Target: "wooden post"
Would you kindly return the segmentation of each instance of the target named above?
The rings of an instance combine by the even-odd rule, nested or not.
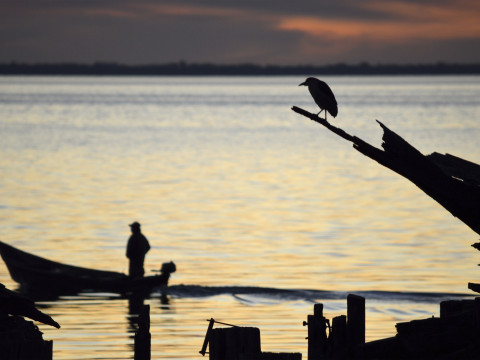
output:
[[[365,298],[357,295],[349,294],[347,297],[347,337],[348,347],[352,348],[351,347],[365,343]]]
[[[326,321],[325,317],[323,315],[323,304],[319,303],[314,304],[314,315],[307,315],[307,322],[304,322],[304,325],[308,325],[308,360],[317,360],[326,358],[327,346]]]
[[[330,338],[331,344],[331,358],[337,359],[340,358],[340,359],[344,357],[347,351],[347,319],[345,315],[340,315],[332,319],[332,330]]]
[[[199,353],[204,357],[207,352],[207,347],[210,341],[211,335],[211,334],[215,321],[212,317],[209,321],[209,325],[207,329],[207,332],[205,336],[204,342],[202,348]]]
[[[138,330],[135,335],[134,342],[134,360],[151,360],[151,345],[150,322],[150,306],[145,304],[138,318]]]
[[[315,304],[314,305],[314,316],[319,317],[323,317],[323,304],[321,303],[317,303]]]
[[[260,332],[258,328],[248,327],[233,327],[229,328],[221,328],[213,329],[211,333],[209,349],[209,360],[239,360],[241,356],[244,358],[249,356],[253,359],[261,354],[260,336]]]

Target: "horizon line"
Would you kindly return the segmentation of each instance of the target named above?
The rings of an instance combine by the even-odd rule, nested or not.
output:
[[[295,65],[257,64],[253,63],[219,64],[208,62],[191,62],[181,61],[165,63],[137,64],[124,64],[116,62],[96,61],[91,63],[69,62],[43,62],[29,63],[12,61],[7,63],[0,63],[0,75],[302,75],[315,73],[326,75],[403,75],[410,74],[414,75],[459,74],[471,75],[480,74],[480,63],[450,63],[446,62],[401,64],[395,63],[381,63],[371,64],[367,62],[361,62],[356,64],[338,63],[322,65],[302,64]]]

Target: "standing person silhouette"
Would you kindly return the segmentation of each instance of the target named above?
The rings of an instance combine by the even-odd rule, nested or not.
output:
[[[150,250],[150,246],[148,241],[146,237],[141,233],[140,225],[137,221],[129,225],[131,229],[132,234],[129,239],[127,244],[126,257],[130,260],[129,269],[129,276],[133,278],[134,277],[141,277],[145,274],[144,267],[144,261],[146,253]]]

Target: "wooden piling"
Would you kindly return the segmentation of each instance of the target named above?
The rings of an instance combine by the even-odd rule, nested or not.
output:
[[[134,342],[134,360],[151,360],[151,345],[150,322],[150,305],[144,305],[138,319],[138,329],[135,335]]]
[[[347,297],[347,338],[348,346],[351,347],[365,343],[365,298],[354,294],[349,294]]]
[[[215,321],[212,317],[209,321],[209,325],[207,329],[207,332],[205,336],[204,341],[202,348],[199,353],[204,357],[207,352],[207,347],[210,341],[211,335],[211,334]]]
[[[261,354],[260,336],[260,332],[258,328],[248,327],[233,327],[229,328],[218,328],[212,330],[209,343],[209,360],[238,360],[248,358],[249,355],[253,360]]]
[[[327,355],[327,343],[326,324],[326,320],[323,314],[323,304],[319,303],[314,304],[314,315],[307,315],[307,322],[304,323],[304,325],[308,325],[308,360],[316,360],[325,359]]]
[[[332,318],[332,330],[330,338],[331,352],[330,357],[336,359],[340,359],[344,357],[347,351],[347,316],[343,315]]]
[[[314,305],[314,316],[319,317],[323,317],[323,304],[321,303],[317,303],[315,304]]]

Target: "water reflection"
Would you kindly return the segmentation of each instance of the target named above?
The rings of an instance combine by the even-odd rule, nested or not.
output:
[[[46,337],[55,341],[55,356],[59,359],[74,359],[99,358],[107,353],[111,359],[133,358],[133,335],[137,327],[136,321],[141,304],[150,304],[151,310],[152,358],[191,359],[200,349],[207,326],[205,319],[212,317],[218,320],[244,326],[260,327],[263,351],[306,352],[305,329],[301,323],[311,311],[315,302],[323,302],[325,315],[331,318],[346,313],[346,292],[339,292],[248,287],[203,287],[196,285],[179,285],[170,287],[170,294],[166,297],[159,293],[147,298],[124,298],[110,294],[87,294],[71,297],[62,297],[54,302],[42,302],[40,306],[62,324],[62,332],[40,326]],[[367,326],[367,341],[395,335],[394,323],[439,315],[438,305],[441,300],[466,297],[454,294],[436,293],[408,293],[375,291],[358,293],[366,298]]]
[[[0,124],[2,131],[0,170],[0,224],[3,241],[38,255],[79,266],[128,273],[128,262],[125,258],[126,222],[135,219],[142,223],[152,248],[145,261],[145,272],[150,273],[166,261],[174,260],[180,270],[171,278],[172,292],[166,305],[157,297],[143,299],[152,309],[152,358],[189,359],[200,349],[205,331],[205,319],[212,317],[226,322],[260,327],[266,351],[300,351],[305,348],[305,329],[300,325],[316,300],[324,302],[326,314],[331,317],[345,313],[345,292],[392,291],[391,297],[367,293],[367,340],[394,334],[394,322],[438,314],[438,303],[417,297],[410,302],[396,299],[412,289],[437,294],[464,293],[467,282],[478,280],[477,255],[469,246],[478,238],[414,186],[353,151],[351,147],[306,121],[300,120],[290,110],[292,105],[309,108],[312,100],[296,87],[301,78],[0,78]],[[479,163],[480,111],[478,77],[383,77],[367,78],[331,77],[326,81],[334,87],[341,111],[337,120],[346,131],[380,146],[381,132],[374,120],[379,119],[425,153],[436,151],[451,153]],[[84,295],[39,300],[62,326],[60,333],[42,328],[47,338],[55,339],[55,359],[131,358],[131,320],[135,315],[127,298]],[[254,293],[212,292],[212,287],[262,287],[278,289],[327,291],[292,298]],[[0,282],[15,288],[4,265],[0,263]],[[193,289],[174,287],[192,283],[208,296],[185,295]]]
[[[145,300],[150,298],[150,294],[144,293],[135,293],[131,294],[127,297],[128,301],[128,319],[130,323],[130,332],[135,333],[136,329],[138,328],[137,324],[138,316],[140,315],[145,304]],[[170,310],[170,297],[164,292],[158,293],[159,308],[163,310]]]

